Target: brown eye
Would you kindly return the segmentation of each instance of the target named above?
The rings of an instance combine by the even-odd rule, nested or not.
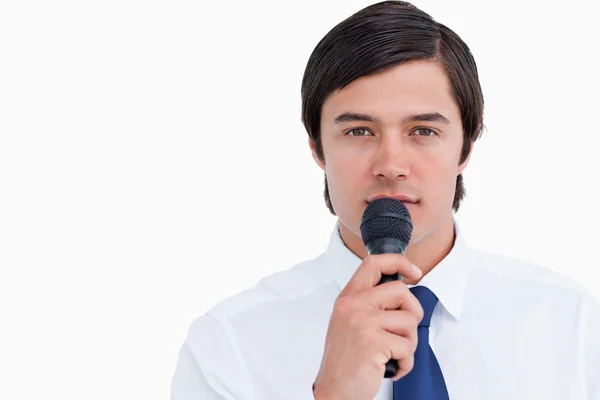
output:
[[[367,129],[363,128],[357,128],[350,130],[346,133],[352,136],[364,136],[369,132]]]
[[[421,132],[421,134],[418,134],[418,136],[431,137],[437,134],[436,133],[436,132],[430,129],[426,128],[418,128],[413,132]]]

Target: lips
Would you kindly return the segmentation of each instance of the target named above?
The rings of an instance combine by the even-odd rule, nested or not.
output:
[[[419,201],[413,197],[406,194],[378,194],[369,198],[367,201],[369,203],[377,199],[382,198],[391,198],[395,199],[404,203],[415,204]]]

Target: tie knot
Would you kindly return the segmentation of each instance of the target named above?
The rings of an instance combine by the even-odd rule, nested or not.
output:
[[[435,307],[437,303],[438,299],[435,295],[431,290],[424,286],[416,286],[409,289],[415,296],[419,301],[424,311],[424,315],[422,320],[419,324],[419,327],[425,327],[429,328],[432,315]]]

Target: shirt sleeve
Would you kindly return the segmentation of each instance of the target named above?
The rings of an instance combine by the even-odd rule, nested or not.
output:
[[[171,400],[201,400],[224,400],[208,383],[202,371],[193,356],[186,342],[184,343],[180,350],[176,369],[172,380],[171,391]]]
[[[240,352],[231,332],[228,322],[219,320],[208,314],[199,317],[191,324],[185,341],[181,347],[171,385],[171,400],[255,400],[253,383],[245,365],[244,358]]]

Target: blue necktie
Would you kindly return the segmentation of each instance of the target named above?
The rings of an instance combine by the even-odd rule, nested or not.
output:
[[[436,358],[429,344],[429,327],[433,311],[438,300],[434,293],[426,287],[422,286],[415,286],[409,290],[417,297],[423,308],[424,312],[424,316],[418,327],[418,344],[414,356],[414,362],[413,369],[406,375],[399,380],[393,383],[393,400],[450,400],[441,370]]]

